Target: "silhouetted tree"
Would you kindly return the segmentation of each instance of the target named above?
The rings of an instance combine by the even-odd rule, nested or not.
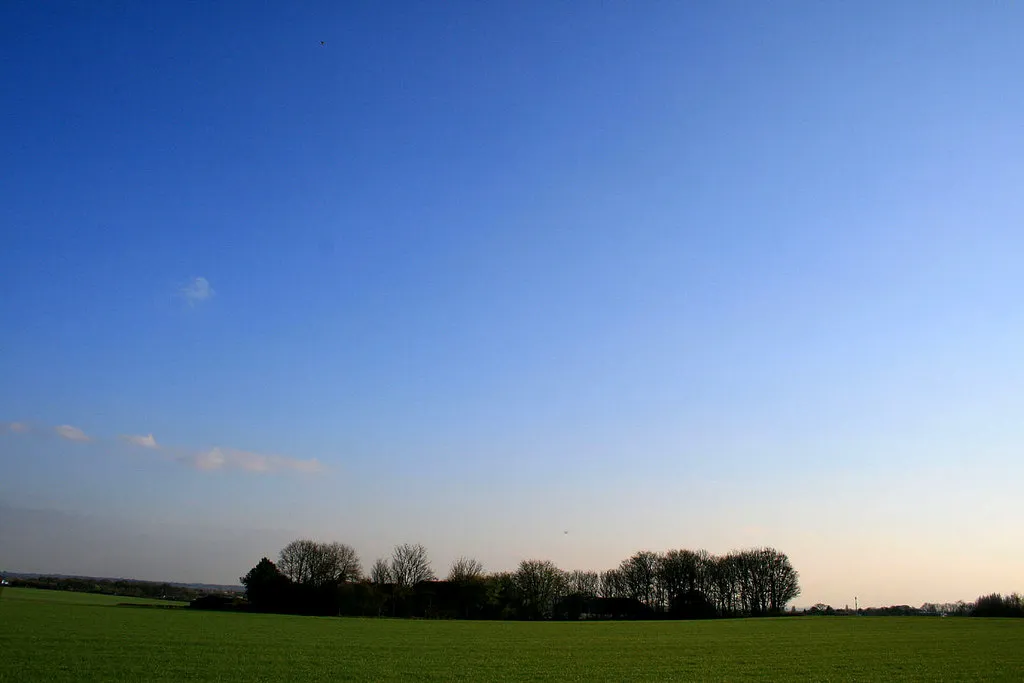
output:
[[[600,587],[600,577],[598,573],[593,571],[574,570],[565,574],[566,582],[566,590],[570,595],[574,594],[589,597],[597,597]]]
[[[514,576],[515,588],[521,618],[530,619],[550,618],[555,603],[564,593],[565,581],[563,573],[549,560],[523,560]]]
[[[402,588],[409,588],[421,582],[433,580],[434,576],[426,548],[420,544],[403,544],[395,547],[392,557],[390,570],[393,582]]]
[[[459,616],[466,618],[480,617],[486,611],[488,600],[488,587],[483,570],[483,565],[476,559],[465,557],[459,557],[452,564],[449,571],[447,582],[449,586],[449,603]]]
[[[677,600],[677,596],[688,594],[697,589],[699,568],[699,558],[695,552],[688,550],[671,550],[661,557],[656,568],[658,584],[667,604],[671,607]]]
[[[371,567],[370,575],[370,579],[373,584],[380,585],[388,584],[392,582],[391,569],[387,560],[383,558],[378,558]]]
[[[611,599],[625,597],[627,592],[623,575],[618,569],[612,569],[600,573],[599,590],[599,597]]]
[[[985,617],[1024,617],[1024,596],[1017,594],[1010,595],[1005,597],[997,593],[979,597],[970,611],[970,616]]]
[[[486,593],[486,608],[488,617],[500,619],[511,619],[519,616],[518,601],[519,603],[515,572],[500,572],[489,576],[485,579]]]
[[[624,582],[626,591],[626,597],[634,598],[652,610],[658,609],[656,597],[657,593],[658,570],[660,562],[659,554],[648,551],[641,551],[621,563],[619,570]]]
[[[483,565],[476,559],[465,557],[458,557],[452,564],[448,576],[448,581],[455,582],[464,582],[469,580],[480,579],[483,575]]]
[[[784,611],[787,603],[800,594],[798,574],[791,564],[787,556],[773,548],[764,548],[759,551],[761,571],[766,575],[767,607],[767,613],[776,614]]]
[[[739,575],[733,560],[733,554],[713,558],[711,570],[712,578],[712,599],[716,606],[716,609],[721,616],[730,616],[740,613],[739,588],[738,583]]]
[[[246,596],[251,605],[256,609],[266,611],[274,611],[285,606],[289,597],[290,580],[284,575],[272,561],[265,557],[244,576],[239,579],[246,590]]]
[[[290,543],[281,550],[278,565],[279,569],[295,583],[308,587],[318,588],[358,580],[361,574],[358,556],[351,546],[339,543],[322,543],[306,539],[300,539]]]

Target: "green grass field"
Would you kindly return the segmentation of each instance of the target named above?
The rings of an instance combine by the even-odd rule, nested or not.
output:
[[[220,681],[333,680],[710,680],[1024,680],[1024,620],[836,617],[678,622],[535,623],[410,621],[292,617],[123,607],[117,603],[148,601],[69,593],[7,588],[0,600],[0,681],[141,681],[216,680]]]

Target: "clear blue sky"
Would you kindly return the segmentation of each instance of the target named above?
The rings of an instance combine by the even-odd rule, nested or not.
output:
[[[804,580],[803,602],[917,603],[1024,589],[1022,466],[1024,342],[1024,8],[1016,4],[921,2],[524,3],[6,3],[0,13],[0,457],[0,500],[7,518],[0,568],[228,583],[297,534],[353,543],[367,565],[399,541],[427,543],[438,571],[463,552],[503,570],[528,556],[552,559],[565,568],[608,568],[638,549],[772,545],[789,553]]]

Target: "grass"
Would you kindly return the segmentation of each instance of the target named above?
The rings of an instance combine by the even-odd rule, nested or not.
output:
[[[0,681],[147,681],[216,680],[220,681],[335,680],[764,680],[1024,680],[1024,620],[857,617],[819,617],[695,622],[516,623],[512,622],[449,622],[316,618],[117,607],[122,598],[8,588],[0,599]]]
[[[124,605],[186,606],[188,603],[163,600],[108,595],[55,590],[46,590],[27,588],[15,588],[5,587],[5,592],[0,594],[0,600],[20,602],[33,602],[56,603],[68,605],[116,606]]]

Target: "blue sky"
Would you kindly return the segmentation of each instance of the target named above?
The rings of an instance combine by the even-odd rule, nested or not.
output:
[[[400,541],[425,542],[440,573],[454,555],[473,554],[494,570],[539,556],[569,568],[607,568],[640,548],[775,546],[789,553],[803,578],[804,602],[916,603],[1021,589],[1024,553],[1012,540],[1024,521],[1022,446],[1024,170],[1022,7],[952,3],[514,3],[502,8],[475,3],[16,3],[2,9],[0,116],[0,423],[0,505],[32,523],[6,526],[4,568],[228,583],[296,534],[351,542],[367,564]]]

